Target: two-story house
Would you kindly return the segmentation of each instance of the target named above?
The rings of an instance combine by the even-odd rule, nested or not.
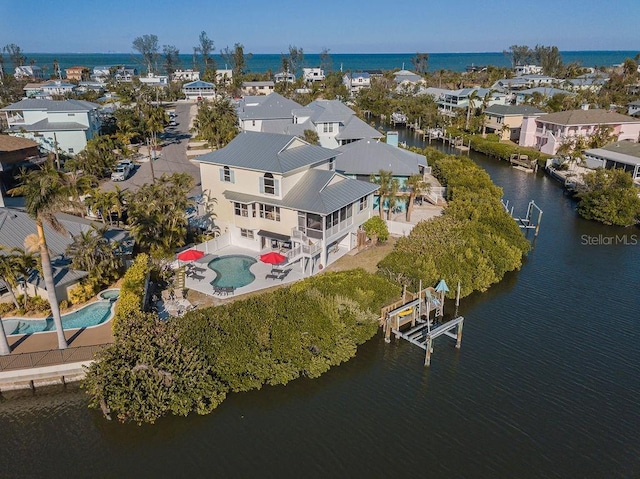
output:
[[[216,89],[215,84],[208,82],[200,80],[186,83],[182,86],[182,91],[185,96],[187,100],[197,101],[205,99],[211,99],[215,98],[216,94]]]
[[[458,113],[467,109],[469,105],[470,101],[472,102],[472,108],[477,108],[486,103],[487,106],[496,105],[506,105],[509,97],[505,94],[491,89],[474,87],[475,88],[466,88],[458,90],[449,90],[444,93],[437,102],[440,113],[450,116],[454,116]],[[475,97],[471,100],[470,97]]]
[[[533,117],[545,114],[544,111],[532,106],[526,105],[514,106],[516,105],[492,105],[484,110],[486,131],[490,133],[495,133],[499,135],[501,140],[507,140],[518,141],[520,134],[523,120],[525,115]]]
[[[319,67],[314,67],[312,68],[303,68],[303,77],[305,82],[312,83],[318,81],[325,81],[325,70]]]
[[[363,139],[381,139],[384,135],[356,116],[354,111],[338,100],[315,100],[305,107],[293,110],[293,124],[288,126],[283,132],[300,136],[308,129],[315,131],[318,135],[320,145],[326,148],[336,148],[342,145]]]
[[[65,69],[65,71],[67,80],[72,81],[80,82],[81,81],[88,81],[90,77],[90,68],[83,66],[75,66]]]
[[[44,79],[44,74],[43,69],[35,65],[23,65],[15,67],[14,74],[15,79],[25,79],[29,78],[37,80],[41,80]]]
[[[336,151],[309,144],[295,136],[252,132],[242,132],[223,149],[199,157],[202,185],[202,189],[217,200],[216,221],[222,232],[229,235],[231,243],[258,252],[276,246],[288,248],[287,256],[290,263],[300,261],[303,271],[312,274],[328,264],[331,252],[338,248],[350,250],[357,245],[357,231],[364,222],[373,215],[373,196],[378,187],[373,184],[345,177],[335,171]]]
[[[85,148],[88,140],[98,135],[101,125],[101,119],[99,113],[100,105],[86,101],[76,100],[59,101],[36,99],[24,99],[0,110],[5,116],[8,127],[7,132],[13,136],[20,136],[34,140],[45,150],[53,152],[60,151],[73,156]]]
[[[76,87],[75,84],[59,80],[50,80],[41,85],[40,89],[42,93],[41,98],[48,99],[52,99],[56,97],[63,97],[68,94],[72,94]]]
[[[519,145],[538,148],[541,152],[552,155],[556,154],[562,144],[578,136],[589,138],[601,127],[609,127],[613,136],[619,141],[628,140],[636,142],[640,139],[640,119],[620,114],[613,111],[598,109],[580,109],[553,113],[540,116],[525,116],[522,126]]]
[[[640,116],[640,100],[636,100],[636,101],[631,102],[627,105],[628,107],[628,115],[636,117]]]
[[[284,133],[287,126],[293,123],[293,118],[292,111],[303,107],[298,103],[285,97],[275,92],[268,95],[248,96],[243,97],[239,102],[237,106],[237,113],[239,122],[239,126],[242,131],[266,132],[277,133]]]
[[[294,74],[287,71],[285,72],[281,72],[277,73],[274,75],[274,79],[275,83],[295,83],[296,79],[295,75]]]
[[[182,70],[180,69],[173,72],[170,79],[174,82],[182,81],[185,82],[189,82],[196,81],[200,80],[200,72],[196,70],[190,69]]]
[[[343,83],[347,88],[352,95],[358,93],[361,89],[365,88],[369,88],[371,85],[371,74],[367,72],[354,72],[352,73],[346,73],[343,77]]]

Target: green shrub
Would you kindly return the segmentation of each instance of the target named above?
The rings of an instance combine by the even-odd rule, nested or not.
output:
[[[622,170],[612,170],[598,169],[584,175],[584,189],[578,195],[580,201],[577,210],[582,217],[609,225],[624,226],[631,226],[640,222],[640,199],[637,188],[633,184],[630,174]]]
[[[10,312],[14,311],[16,309],[14,303],[10,303],[6,302],[8,303],[0,303],[0,315],[5,315]]]
[[[142,311],[143,303],[144,287],[148,276],[151,270],[151,262],[148,254],[139,254],[134,261],[133,265],[126,271],[120,290],[115,316],[113,320],[113,327],[115,332],[120,319],[135,313]]]
[[[389,234],[388,228],[386,223],[383,219],[378,216],[373,216],[366,221],[362,226],[364,230],[369,238],[376,237],[378,242],[382,243],[388,240]]]

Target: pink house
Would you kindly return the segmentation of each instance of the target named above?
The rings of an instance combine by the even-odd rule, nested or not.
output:
[[[617,136],[617,141],[628,140],[638,142],[640,137],[640,119],[601,109],[581,109],[548,114],[536,117],[532,116],[524,116],[519,142],[521,146],[534,147],[544,153],[552,155],[556,154],[559,147],[567,140],[577,136],[590,137],[597,129],[601,125],[613,128],[613,135]]]

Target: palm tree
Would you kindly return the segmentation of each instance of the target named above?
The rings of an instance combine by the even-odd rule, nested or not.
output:
[[[468,104],[466,117],[465,130],[469,130],[469,124],[470,120],[471,110],[475,108],[475,101],[479,98],[478,95],[477,90],[473,90],[468,96]]]
[[[387,220],[391,220],[391,214],[395,206],[398,202],[398,197],[397,195],[400,189],[400,184],[398,178],[393,178],[389,186],[388,193],[388,201]]]
[[[52,161],[48,160],[39,169],[20,174],[21,185],[9,191],[13,195],[18,194],[24,196],[26,211],[35,221],[43,276],[57,334],[59,348],[64,349],[68,346],[64,333],[55,286],[50,255],[46,240],[44,229],[45,222],[57,231],[64,232],[64,228],[54,215],[64,208],[73,204],[69,199],[68,182],[65,174],[57,170]]]
[[[379,170],[378,174],[377,176],[373,175],[371,177],[371,182],[379,185],[378,196],[379,194],[379,215],[382,220],[383,218],[383,210],[385,198],[389,197],[392,189],[393,176],[391,171]]]
[[[19,304],[16,298],[14,290],[18,285],[18,279],[16,273],[16,267],[15,260],[13,255],[0,255],[0,276],[6,284],[7,289],[16,308],[19,308]],[[2,246],[0,246],[0,250],[6,249]]]
[[[431,187],[430,183],[424,181],[423,176],[419,174],[415,174],[408,177],[406,181],[406,186],[409,187],[409,195],[407,208],[406,215],[406,219],[409,223],[414,204],[415,198],[423,193],[428,193]]]
[[[89,284],[102,286],[109,283],[115,278],[122,265],[121,257],[117,254],[121,244],[117,242],[110,242],[105,236],[107,229],[106,225],[98,229],[94,226],[92,229],[73,237],[73,243],[69,245],[66,251],[67,255],[72,258],[72,264],[74,268],[89,272]]]
[[[12,261],[14,269],[20,279],[19,281],[24,294],[23,302],[23,306],[26,310],[28,302],[28,293],[27,282],[31,273],[37,266],[38,262],[33,253],[27,248],[23,250],[19,248],[13,248],[13,259]],[[36,236],[34,235],[30,235],[25,240],[25,244],[30,236]]]
[[[507,134],[509,135],[507,139],[510,139],[511,129],[509,125],[505,123],[504,123],[500,130],[501,134],[501,140],[504,140],[504,135]]]

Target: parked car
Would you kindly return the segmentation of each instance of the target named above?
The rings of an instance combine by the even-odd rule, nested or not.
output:
[[[117,165],[115,170],[111,173],[111,181],[123,181],[127,179],[133,170],[134,166],[132,160],[121,160]]]

